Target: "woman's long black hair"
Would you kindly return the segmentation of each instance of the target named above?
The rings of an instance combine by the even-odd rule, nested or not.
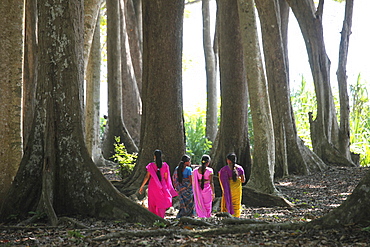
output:
[[[201,169],[202,178],[201,181],[201,188],[203,191],[204,187],[204,175],[206,168],[206,164],[211,160],[209,155],[203,155],[201,161],[202,164],[200,169]]]
[[[161,181],[161,177],[160,170],[163,164],[162,157],[162,151],[158,149],[154,151],[155,161],[155,162],[157,166],[157,175],[159,180]]]
[[[236,168],[235,170],[235,166],[237,158],[235,153],[231,153],[227,155],[227,159],[231,161],[233,165],[232,170],[233,171],[232,174],[232,178],[234,182],[238,179],[237,178],[238,174]]]
[[[177,173],[179,183],[182,183],[183,179],[183,172],[185,168],[185,162],[189,162],[190,160],[190,156],[189,156],[185,154],[186,155],[183,155],[181,160],[178,166]]]

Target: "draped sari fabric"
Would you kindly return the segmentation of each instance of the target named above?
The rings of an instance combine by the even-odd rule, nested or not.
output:
[[[178,167],[174,170],[173,179],[174,186],[179,195],[180,208],[178,213],[176,217],[179,218],[185,216],[193,217],[195,215],[194,208],[194,202],[192,186],[189,175],[191,175],[192,171],[190,167],[186,167],[183,173],[183,178],[181,184],[178,180]]]
[[[161,178],[161,182],[157,175],[157,166],[155,162],[151,162],[146,167],[151,176],[149,181],[148,190],[148,210],[153,213],[163,218],[164,218],[166,209],[172,206],[172,197],[177,196],[177,192],[174,189],[172,183],[168,165],[165,161],[160,169]]]
[[[201,185],[202,174],[200,172],[200,168],[196,168],[193,172],[193,189],[194,197],[195,209],[198,217],[206,218],[211,217],[212,207],[212,202],[213,198],[212,195],[213,193],[212,188],[210,182],[210,177],[213,173],[213,169],[208,167],[207,166],[204,175],[204,179],[207,180],[204,184],[204,188],[202,190]]]
[[[241,211],[242,188],[241,175],[244,175],[244,170],[241,166],[236,164],[235,167],[237,171],[238,175],[236,182],[232,180],[232,171],[228,165],[224,166],[219,172],[219,178],[221,186],[223,193],[222,192],[221,208],[221,212],[228,212],[235,217],[240,217]]]

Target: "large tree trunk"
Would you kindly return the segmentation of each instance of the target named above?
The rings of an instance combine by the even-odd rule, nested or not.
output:
[[[218,107],[217,102],[218,95],[217,90],[217,79],[216,58],[214,53],[211,39],[210,22],[210,11],[209,0],[203,0],[202,3],[203,27],[203,43],[205,59],[206,74],[207,82],[207,100],[206,123],[206,136],[210,141],[214,142],[217,134],[218,121],[217,120],[217,112]]]
[[[353,0],[347,0],[346,2],[345,15],[342,28],[341,35],[341,39],[339,51],[339,57],[337,73],[338,85],[339,90],[340,110],[340,120],[339,137],[339,141],[338,148],[341,153],[345,155],[347,159],[351,160],[350,143],[350,124],[349,110],[350,108],[349,103],[346,68],[348,52],[349,42],[349,38],[351,34],[352,21],[353,9]]]
[[[279,7],[275,0],[255,0],[261,23],[263,47],[264,51],[270,101],[270,105],[274,124],[275,144],[276,155],[275,158],[275,177],[280,177],[292,174],[307,175],[314,172],[323,170],[327,166],[322,162],[309,162],[314,159],[307,159],[307,157],[302,155],[304,146],[300,145],[301,141],[297,134],[294,118],[291,112],[293,112],[290,101],[290,94],[289,77],[286,63],[287,59],[285,58],[287,55],[284,51],[283,41],[280,28],[280,16]]]
[[[314,82],[317,101],[317,112],[315,121],[311,112],[309,117],[311,128],[311,137],[314,152],[328,165],[354,166],[355,164],[348,158],[348,154],[343,154],[338,150],[339,144],[339,130],[333,98],[330,83],[330,61],[326,52],[323,34],[322,15],[323,11],[324,1],[320,0],[317,10],[312,0],[287,0],[292,10],[298,21],[306,46]]]
[[[137,146],[139,145],[140,134],[141,114],[142,109],[140,93],[136,79],[136,74],[134,69],[133,60],[131,54],[131,50],[128,33],[130,32],[126,24],[128,12],[127,0],[121,0],[121,19],[121,61],[122,83],[122,103],[123,117],[125,121],[125,125],[132,138]],[[137,60],[141,58],[141,57],[134,59]]]
[[[26,150],[16,177],[0,212],[0,220],[5,221],[9,215],[17,215],[21,218],[26,217],[30,211],[45,213],[53,225],[58,224],[58,215],[79,215],[103,218],[120,219],[130,222],[152,223],[157,220],[163,220],[120,194],[102,174],[91,160],[84,142],[82,119],[83,119],[83,103],[82,98],[83,86],[83,6],[82,1],[70,1],[46,0],[38,4],[39,22],[38,29],[39,45],[38,84],[36,95],[36,104],[34,120]]]
[[[1,42],[0,57],[1,64],[0,73],[0,86],[1,90],[0,97],[0,115],[2,119],[0,122],[0,138],[1,142],[0,149],[0,206],[3,201],[5,195],[9,189],[16,173],[23,153],[22,138],[21,106],[22,104],[22,57],[23,35],[23,1],[19,0],[11,0],[2,2],[0,9],[0,38]]]
[[[138,149],[126,127],[123,119],[122,100],[122,85],[121,62],[121,53],[120,30],[120,2],[115,0],[107,0],[107,46],[108,68],[108,119],[106,127],[106,135],[105,135],[102,147],[103,155],[105,159],[110,159],[114,153],[115,138],[120,136],[120,139],[124,144],[128,152],[132,153],[134,152],[138,152]]]
[[[238,0],[240,24],[240,28],[242,36],[245,66],[247,75],[248,86],[254,134],[254,144],[253,161],[250,179],[246,186],[266,194],[277,194],[273,179],[275,162],[275,144],[272,119],[266,80],[264,73],[258,38],[256,20],[256,15],[253,0]]]
[[[136,165],[133,177],[126,183],[135,187],[140,186],[145,174],[145,166],[153,160],[153,153],[155,149],[161,149],[164,154],[164,161],[168,162],[172,171],[178,163],[185,151],[185,138],[182,111],[183,111],[182,102],[182,40],[184,1],[151,0],[143,2],[143,49],[143,87],[142,91],[143,109],[143,114],[142,119],[139,158]]]
[[[248,93],[243,58],[243,54],[239,51],[243,50],[240,33],[238,13],[238,7],[236,2],[232,0],[221,0],[217,2],[218,6],[218,29],[220,80],[221,84],[221,117],[217,143],[213,149],[211,154],[213,159],[212,164],[216,171],[222,168],[226,163],[226,155],[231,152],[235,152],[238,158],[238,163],[243,166],[244,170],[247,171],[251,165],[250,151],[248,135]]]

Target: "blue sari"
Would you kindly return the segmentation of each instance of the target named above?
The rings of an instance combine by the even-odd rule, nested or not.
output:
[[[176,168],[173,175],[173,181],[175,190],[178,192],[180,204],[180,208],[176,218],[179,218],[185,216],[191,217],[195,216],[194,205],[194,200],[193,195],[192,186],[191,182],[189,178],[189,173],[191,176],[191,168],[187,167],[184,169],[182,183],[179,182],[178,177],[178,167],[176,167]]]

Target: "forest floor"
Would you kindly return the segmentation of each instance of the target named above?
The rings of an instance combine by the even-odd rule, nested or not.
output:
[[[238,229],[228,224],[215,212],[211,218],[203,220],[194,220],[209,225],[186,224],[175,219],[176,209],[167,212],[168,225],[156,224],[152,226],[147,226],[140,224],[129,224],[119,221],[106,221],[84,218],[75,220],[87,227],[78,228],[70,223],[57,227],[50,227],[41,224],[25,226],[7,225],[0,225],[0,246],[180,246],[257,246],[261,245],[276,246],[370,246],[370,224],[366,227],[359,227],[355,225],[349,225],[339,229],[285,230],[261,230],[253,229],[224,233],[217,232],[205,234],[182,234],[187,231],[197,231],[211,229]],[[294,176],[277,180],[275,185],[285,196],[289,201],[297,205],[291,209],[275,207],[271,208],[252,208],[243,206],[241,219],[262,222],[274,223],[307,222],[322,216],[338,206],[349,196],[360,180],[368,172],[370,168],[352,168],[334,167],[324,172],[306,176]],[[112,172],[108,169],[102,169],[107,178],[112,178]]]

